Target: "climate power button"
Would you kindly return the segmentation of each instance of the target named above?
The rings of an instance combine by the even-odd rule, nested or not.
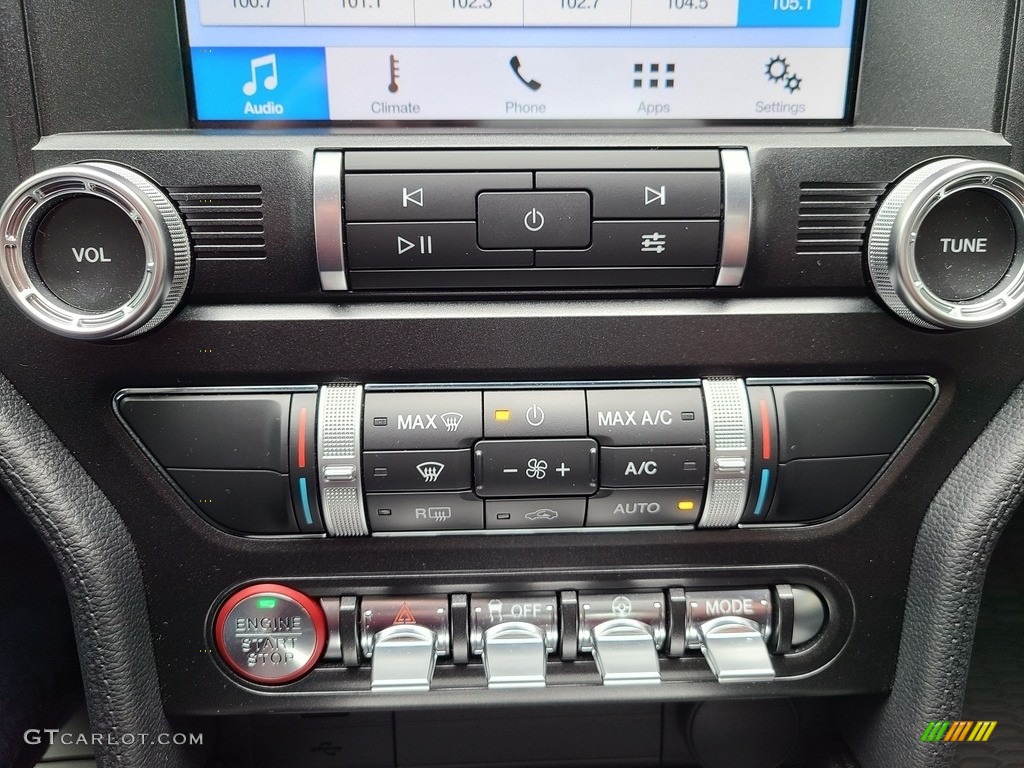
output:
[[[327,633],[326,618],[318,602],[291,588],[273,584],[258,584],[238,591],[228,599],[217,613],[214,629],[216,646],[223,660],[238,675],[253,682],[271,685],[291,682],[303,676],[313,668],[324,651]]]

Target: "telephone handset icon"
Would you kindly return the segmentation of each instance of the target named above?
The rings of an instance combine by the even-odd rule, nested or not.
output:
[[[541,83],[535,80],[529,79],[529,80],[520,73],[521,64],[518,56],[513,56],[509,63],[516,77],[525,85],[535,92],[541,88]]]

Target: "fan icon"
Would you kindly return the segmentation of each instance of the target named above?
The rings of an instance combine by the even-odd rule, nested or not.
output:
[[[538,480],[543,480],[546,476],[548,465],[546,461],[533,458],[528,461],[527,468],[525,473],[528,478]]]

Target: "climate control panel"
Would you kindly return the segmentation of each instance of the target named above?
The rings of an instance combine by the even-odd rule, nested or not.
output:
[[[364,536],[702,528],[819,522],[851,507],[931,408],[938,390],[932,379],[747,380],[718,377],[686,381],[424,387],[346,384],[275,390],[125,390],[115,400],[121,419],[189,502],[212,523],[238,534]]]

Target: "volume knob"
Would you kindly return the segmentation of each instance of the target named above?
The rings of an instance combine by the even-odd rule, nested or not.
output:
[[[955,158],[930,162],[901,179],[882,202],[871,228],[868,246],[868,268],[878,296],[901,318],[921,327],[936,329],[960,329],[993,325],[1018,311],[1024,303],[1024,251],[1018,234],[1024,231],[1024,176],[1013,169],[994,163]]]
[[[30,177],[11,193],[0,210],[0,226],[4,249],[0,265],[0,281],[17,306],[37,324],[55,333],[72,338],[95,340],[126,338],[145,333],[164,321],[180,303],[190,276],[191,256],[186,227],[171,201],[153,182],[134,170],[108,163],[90,162],[53,168]]]

